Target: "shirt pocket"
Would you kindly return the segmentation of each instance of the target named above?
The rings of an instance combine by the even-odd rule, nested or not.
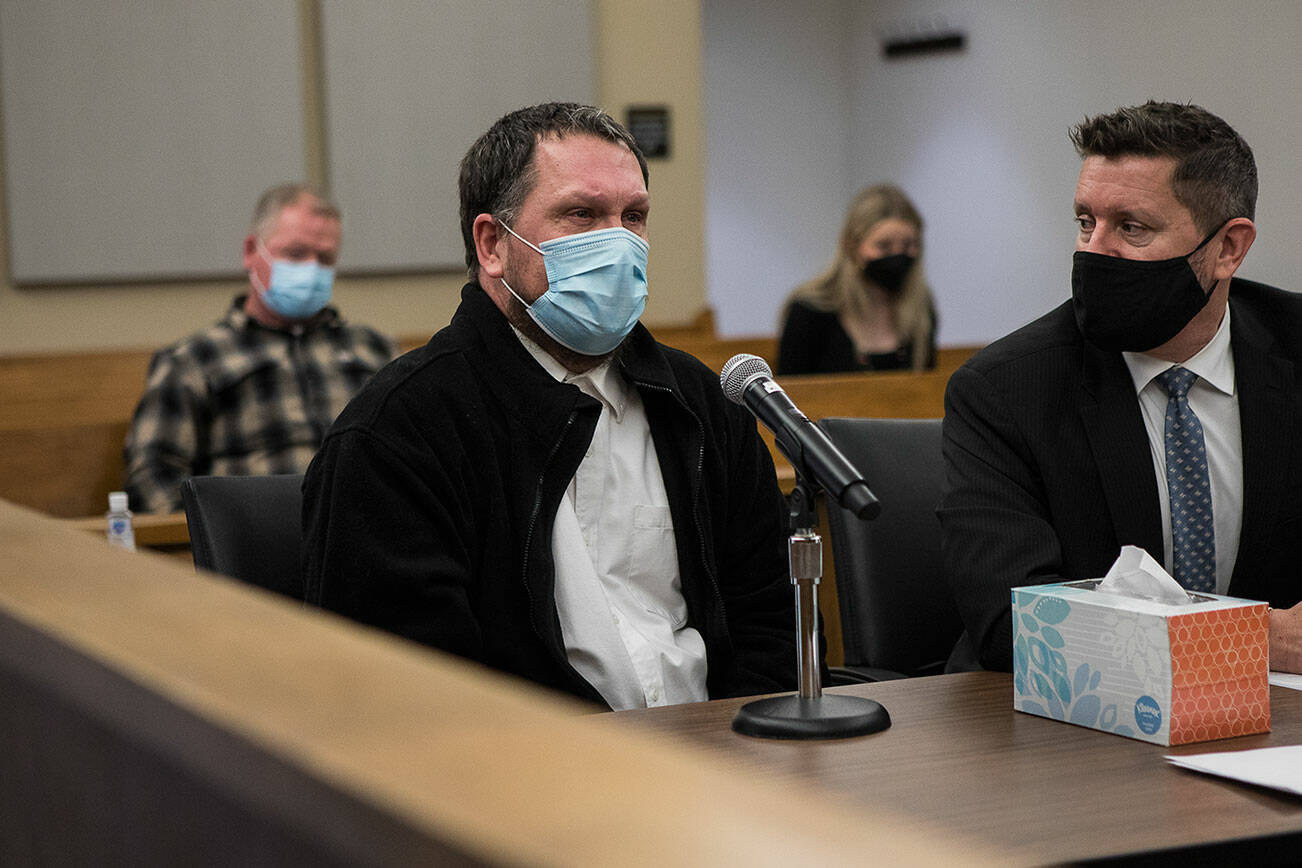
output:
[[[672,514],[668,506],[635,505],[628,550],[629,590],[646,609],[659,615],[671,624],[674,630],[681,629],[687,623],[687,607],[682,593],[678,567]]]

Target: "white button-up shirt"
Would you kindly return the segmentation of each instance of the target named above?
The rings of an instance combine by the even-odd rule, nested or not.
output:
[[[1228,307],[1215,336],[1204,348],[1179,366],[1199,375],[1187,395],[1190,407],[1198,417],[1203,429],[1211,487],[1216,563],[1216,593],[1226,594],[1234,568],[1242,525],[1243,483],[1240,416],[1235,383],[1235,368],[1230,346],[1230,313]],[[1139,353],[1123,352],[1136,389],[1149,441],[1158,487],[1164,537],[1165,569],[1171,573],[1173,566],[1173,547],[1170,514],[1170,499],[1166,483],[1165,422],[1168,395],[1155,378],[1170,367],[1172,363]]]
[[[555,575],[555,599],[569,662],[616,710],[707,700],[705,643],[697,630],[687,626],[687,606],[681,590],[673,526],[668,501],[646,414],[637,390],[628,385],[609,361],[584,374],[573,374],[517,330],[524,348],[557,380],[571,383],[603,405],[589,448],[569,485],[556,514],[552,540]]]

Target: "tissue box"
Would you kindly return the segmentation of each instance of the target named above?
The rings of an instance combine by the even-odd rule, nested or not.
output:
[[[1197,602],[1175,605],[1094,590],[1097,580],[1014,588],[1011,595],[1014,630],[1014,709],[1163,745],[1175,745],[1270,731],[1268,673],[1268,608],[1266,603],[1213,595],[1190,594]]]

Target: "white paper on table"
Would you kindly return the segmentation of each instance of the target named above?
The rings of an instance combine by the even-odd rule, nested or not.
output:
[[[1166,757],[1172,764],[1197,771],[1302,795],[1302,745],[1287,746],[1228,752],[1219,752]]]
[[[1302,690],[1302,675],[1275,671],[1268,672],[1268,680],[1269,684],[1297,690]]]

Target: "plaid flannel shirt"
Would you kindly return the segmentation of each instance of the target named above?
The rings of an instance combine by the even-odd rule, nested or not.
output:
[[[334,308],[328,308],[300,329],[282,331],[263,326],[244,313],[242,296],[218,323],[153,355],[144,391],[125,442],[126,485],[132,510],[161,513],[181,509],[180,483],[193,475],[254,475],[304,472],[334,419],[357,390],[397,353],[394,342],[369,328],[345,323]]]

